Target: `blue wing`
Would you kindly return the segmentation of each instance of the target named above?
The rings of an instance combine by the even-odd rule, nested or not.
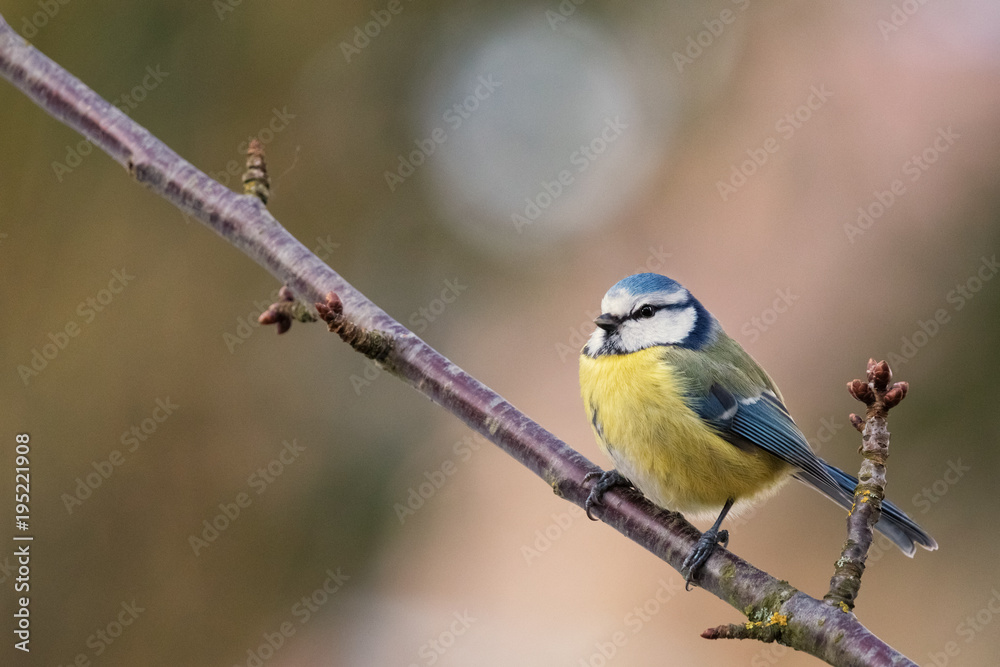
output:
[[[801,471],[800,475],[832,497],[843,496],[843,491],[824,464],[813,452],[781,401],[768,389],[754,396],[738,396],[718,384],[713,384],[706,396],[696,399],[693,407],[698,415],[734,444],[740,446],[744,440],[765,450],[790,464]]]

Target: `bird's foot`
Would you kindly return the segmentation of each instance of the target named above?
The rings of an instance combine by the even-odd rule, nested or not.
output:
[[[682,573],[686,572],[685,581],[685,589],[690,590],[691,584],[695,582],[698,573],[718,546],[728,547],[729,535],[727,530],[719,530],[714,526],[704,532],[685,560],[682,566]]]
[[[625,487],[634,488],[632,483],[620,473],[616,470],[598,472],[591,472],[586,475],[584,479],[584,484],[595,477],[597,480],[590,492],[585,503],[585,507],[588,518],[592,520],[598,520],[591,513],[592,507],[603,505],[602,496],[610,489],[616,487]]]

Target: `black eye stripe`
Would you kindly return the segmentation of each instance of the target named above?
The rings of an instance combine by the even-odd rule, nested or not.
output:
[[[685,301],[673,304],[662,304],[658,305],[648,304],[642,304],[628,315],[628,319],[632,319],[636,320],[641,319],[648,319],[641,314],[641,312],[644,308],[648,307],[652,309],[652,313],[648,316],[651,317],[661,310],[682,310],[690,306],[690,301],[686,300]]]
[[[663,306],[655,306],[651,304],[643,304],[630,315],[630,318],[635,319],[647,319],[653,317]]]

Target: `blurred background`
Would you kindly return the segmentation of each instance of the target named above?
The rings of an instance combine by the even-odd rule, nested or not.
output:
[[[386,311],[585,455],[605,467],[579,401],[576,359],[608,286],[639,269],[664,273],[684,283],[775,378],[798,422],[822,456],[848,471],[860,467],[846,382],[863,374],[868,357],[887,358],[912,393],[893,415],[888,495],[932,533],[942,548],[910,559],[883,545],[870,559],[856,613],[874,632],[921,664],[987,665],[1000,651],[997,497],[996,323],[999,314],[1000,6],[985,0],[933,3],[878,1],[862,7],[730,1],[624,4],[607,2],[304,2],[96,3],[5,0],[1,13],[14,29],[201,169],[237,189],[248,139],[264,141],[273,184],[270,209],[289,230]],[[14,436],[27,431],[32,444],[32,653],[11,650],[12,615],[4,612],[3,664],[94,665],[815,665],[816,660],[772,644],[703,641],[702,630],[744,617],[702,590],[684,594],[679,573],[556,497],[544,483],[417,393],[367,363],[319,326],[296,325],[282,338],[254,323],[281,285],[217,236],[129,180],[123,169],[3,82],[0,86],[0,369],[4,536],[11,534]],[[812,595],[824,594],[844,537],[844,513],[806,487],[795,484],[730,526],[734,552]],[[13,608],[12,546],[5,536],[2,609]]]

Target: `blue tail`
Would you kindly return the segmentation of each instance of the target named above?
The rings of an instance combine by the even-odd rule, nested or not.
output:
[[[917,544],[928,550],[936,550],[938,546],[935,540],[894,504],[887,500],[883,500],[881,518],[874,528],[890,539],[909,557],[913,557]],[[854,491],[858,483],[857,479],[832,466],[823,462],[837,486],[832,488],[828,479],[821,478],[801,470],[796,473],[796,477],[812,486],[849,511],[852,507]]]

